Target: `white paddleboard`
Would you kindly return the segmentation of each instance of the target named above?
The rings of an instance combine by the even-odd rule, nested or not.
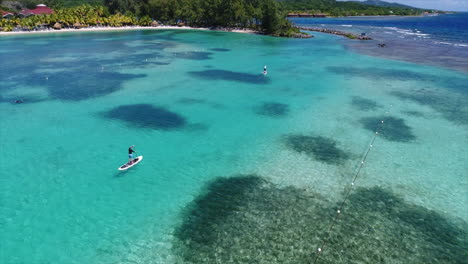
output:
[[[143,158],[143,156],[139,156],[134,159],[133,159],[132,163],[128,162],[118,168],[118,170],[122,170],[120,171],[126,170],[134,166],[140,162]]]

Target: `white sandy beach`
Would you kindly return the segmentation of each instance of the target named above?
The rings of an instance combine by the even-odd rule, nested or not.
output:
[[[199,28],[184,26],[181,27],[177,26],[160,26],[156,27],[130,26],[125,26],[121,27],[91,27],[78,29],[70,28],[62,29],[58,30],[50,29],[46,30],[30,31],[6,32],[0,32],[0,36],[22,35],[33,34],[55,33],[74,32],[87,32],[110,31],[119,31],[142,30],[168,30],[166,29],[175,30],[209,30],[216,31],[233,32],[240,33],[257,34],[261,34],[261,32],[249,29],[244,29],[222,28]]]

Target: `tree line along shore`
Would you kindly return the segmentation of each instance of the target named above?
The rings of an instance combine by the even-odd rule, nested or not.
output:
[[[236,28],[249,29],[268,35],[290,37],[304,35],[288,21],[278,2],[274,0],[229,0],[225,1],[209,0],[165,0],[117,1],[105,0],[103,5],[84,4],[79,6],[60,8],[54,8],[52,14],[47,14],[9,17],[0,19],[0,27],[2,31],[27,30],[38,30],[48,28],[58,29],[63,28],[68,28],[104,26],[109,27],[134,26],[149,26],[161,24],[168,25],[198,27]],[[136,5],[128,5],[134,3]]]
[[[4,13],[16,11],[20,14],[19,9],[32,8],[39,4],[50,6],[54,11],[50,14],[34,15],[8,15],[0,20],[0,31],[24,31],[48,29],[95,27],[150,26],[164,25],[215,28],[237,28],[248,29],[264,34],[276,36],[308,38],[309,34],[303,33],[286,18],[288,13],[294,12],[320,13],[328,16],[359,15],[412,15],[419,14],[425,10],[408,8],[394,8],[370,6],[353,2],[341,2],[334,0],[218,0],[24,0],[10,1],[0,0],[0,9]]]

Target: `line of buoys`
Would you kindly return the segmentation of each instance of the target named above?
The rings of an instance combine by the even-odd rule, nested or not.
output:
[[[376,126],[375,132],[372,138],[371,142],[360,163],[360,165],[355,174],[353,178],[351,183],[351,187],[346,192],[343,200],[337,210],[337,214],[333,219],[329,227],[328,232],[328,236],[330,235],[334,227],[338,220],[338,218],[343,210],[345,204],[351,192],[354,188],[355,183],[359,175],[371,150],[374,146],[375,141],[379,133],[379,126],[381,130],[384,124],[384,120],[380,120],[382,121],[378,124]],[[328,242],[328,237],[323,239],[319,248],[318,248],[316,256],[313,263],[317,263],[325,247]],[[386,111],[385,114],[389,114],[389,111]],[[392,105],[389,106],[392,107]]]

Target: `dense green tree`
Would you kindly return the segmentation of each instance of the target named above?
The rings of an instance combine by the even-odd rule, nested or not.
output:
[[[147,15],[149,6],[148,5],[148,0],[104,0],[104,5],[108,8],[111,13],[118,13],[131,15],[142,16]]]
[[[280,2],[284,9],[289,11],[298,12],[321,13],[325,13],[332,16],[368,15],[417,15],[427,10],[423,10],[415,8],[394,6],[390,7],[366,5],[358,2],[346,1],[324,0],[284,0]]]
[[[112,26],[127,25],[150,25],[151,18],[167,24],[212,27],[233,27],[250,28],[263,31],[268,34],[283,36],[290,35],[297,32],[286,18],[280,4],[274,0],[103,0],[104,6],[84,4],[70,8],[57,8],[55,14],[48,16],[48,24],[53,24],[59,21],[65,26],[72,26],[76,23],[83,25],[107,24]],[[36,22],[28,17],[21,21],[20,26],[24,28],[34,27]],[[59,6],[65,4],[64,0],[44,0]],[[26,1],[37,1],[35,0],[22,0]],[[80,0],[89,2],[92,0]]]

